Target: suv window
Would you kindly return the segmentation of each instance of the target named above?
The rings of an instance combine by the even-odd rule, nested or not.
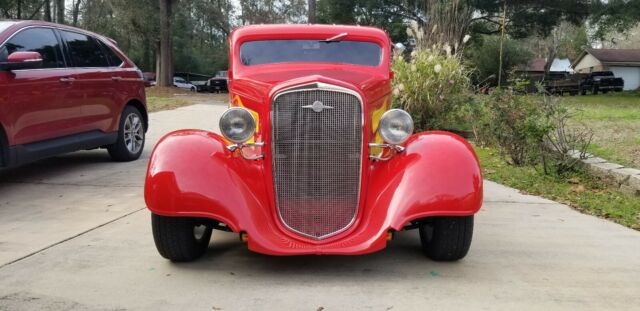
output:
[[[240,48],[240,54],[242,63],[247,66],[280,63],[307,62],[318,62],[348,64],[368,66],[380,66],[382,51],[381,47],[377,43],[362,41],[333,41],[329,42],[314,40],[265,40],[263,41],[251,41],[243,43]]]
[[[106,55],[103,52],[99,42],[95,39],[86,35],[78,33],[66,31],[60,31],[67,44],[72,61],[75,67],[110,67],[109,62]]]
[[[15,52],[24,52],[22,51],[36,52],[40,53],[43,59],[43,64],[42,68],[59,68],[64,67],[64,62],[62,59],[61,47],[53,30],[48,28],[29,28],[18,33],[5,44],[0,51],[0,61],[4,61],[11,54]]]
[[[120,66],[123,62],[123,61],[118,54],[113,51],[109,46],[101,42],[101,46],[102,46],[107,57],[109,61],[112,66]]]

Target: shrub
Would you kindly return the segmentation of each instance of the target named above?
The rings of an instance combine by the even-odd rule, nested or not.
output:
[[[395,73],[394,86],[395,106],[404,109],[413,116],[417,130],[450,129],[456,126],[459,120],[460,110],[465,103],[471,100],[470,91],[469,72],[464,66],[458,56],[451,53],[451,48],[438,46],[427,49],[419,49],[412,52],[408,61],[401,56],[394,57],[393,68]]]
[[[541,95],[519,95],[512,89],[497,89],[484,98],[473,111],[474,117],[469,121],[473,128],[477,130],[480,144],[495,146],[511,164],[518,166],[543,164],[546,175],[552,171],[559,175],[571,171],[575,171],[581,164],[580,158],[584,157],[593,135],[592,131],[583,126],[568,127],[568,122],[572,116],[571,111],[561,105],[558,98],[550,95],[541,90]]]
[[[483,104],[487,114],[485,123],[479,125],[483,132],[483,137],[491,144],[497,147],[505,158],[515,165],[520,166],[538,163],[542,157],[541,149],[545,136],[555,128],[542,107],[541,96],[526,96],[518,95],[513,89],[496,89],[484,98]]]
[[[560,175],[569,172],[574,171],[582,164],[581,159],[585,158],[586,152],[593,138],[593,131],[585,126],[581,125],[568,126],[568,121],[572,118],[573,112],[559,104],[559,98],[551,96],[546,93],[542,93],[543,103],[542,109],[545,111],[553,128],[545,135],[542,161],[543,161],[545,173],[549,173],[549,169],[553,168],[556,174]]]
[[[475,72],[475,79],[476,83],[488,79],[486,82],[493,86],[497,85],[500,68],[499,58],[500,52],[500,36],[481,36],[471,45],[465,50],[468,61],[477,69]],[[516,41],[511,39],[505,39],[503,49],[502,79],[503,83],[508,80],[511,73],[514,68],[520,65],[526,65],[533,55],[529,51]],[[492,79],[487,78],[492,77]]]

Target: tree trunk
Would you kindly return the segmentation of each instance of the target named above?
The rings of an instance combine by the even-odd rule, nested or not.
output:
[[[308,23],[311,24],[315,24],[316,22],[316,0],[308,0]]]
[[[159,71],[157,74],[157,85],[163,87],[173,86],[173,67],[172,50],[173,46],[172,37],[172,10],[173,0],[160,0],[160,62]]]
[[[81,0],[75,0],[75,2],[73,4],[72,19],[73,17],[73,26],[77,26],[79,17],[80,6],[82,2]]]
[[[152,63],[151,56],[152,58],[149,39],[145,38],[143,42],[143,59],[142,68],[146,71],[151,71]]]
[[[56,22],[60,24],[64,24],[65,8],[65,1],[63,0],[55,0],[56,2]]]
[[[21,19],[22,17],[22,2],[21,0],[17,0],[17,19]]]
[[[44,20],[50,22],[52,21],[51,10],[51,0],[45,0],[44,3]]]

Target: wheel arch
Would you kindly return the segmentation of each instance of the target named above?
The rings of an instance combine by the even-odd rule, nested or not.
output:
[[[4,125],[0,122],[0,167],[2,167],[7,166],[8,162],[8,152],[9,148],[8,137],[7,137]]]
[[[127,102],[127,103],[123,108],[123,110],[128,106],[134,107],[140,111],[143,117],[145,126],[145,132],[148,131],[149,125],[149,121],[148,112],[146,106],[140,100],[136,99],[132,99]]]

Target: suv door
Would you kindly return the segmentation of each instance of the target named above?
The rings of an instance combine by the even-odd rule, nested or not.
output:
[[[61,36],[65,42],[71,64],[74,70],[75,80],[72,95],[75,104],[81,108],[82,114],[78,122],[82,126],[83,132],[99,130],[103,132],[110,132],[113,128],[114,116],[119,116],[121,107],[117,102],[116,87],[118,72],[116,67],[112,67],[108,56],[104,51],[101,43],[94,37],[81,33],[60,29]]]
[[[73,72],[66,67],[60,41],[52,28],[40,27],[32,27],[18,31],[0,47],[0,61],[4,61],[11,53],[22,51],[31,51],[40,53],[43,59],[43,66],[38,69],[29,69],[0,72],[1,78],[7,90],[1,93],[7,95],[5,106],[0,108],[7,127],[6,131],[10,145],[21,145],[67,135],[73,132],[73,117],[79,113],[67,100],[68,93],[73,84]]]

